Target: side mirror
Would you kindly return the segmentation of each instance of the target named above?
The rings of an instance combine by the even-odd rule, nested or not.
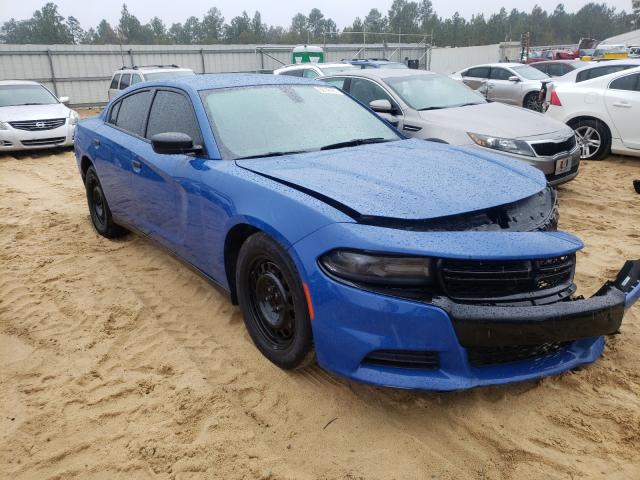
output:
[[[67,96],[62,96],[64,97],[59,97],[59,101],[64,104],[67,104],[70,100],[71,99]]]
[[[400,119],[396,116],[389,113],[381,112],[377,112],[377,115],[382,119],[386,121],[395,127],[398,127]]]
[[[369,103],[369,107],[374,111],[380,113],[392,113],[394,109],[390,102],[385,99],[381,99],[377,100],[374,100]]]
[[[514,75],[509,77],[508,80],[515,83],[520,82],[520,78],[519,77]]]
[[[189,135],[179,132],[168,132],[157,134],[151,137],[151,142],[154,153],[171,155],[172,154],[183,154],[198,153],[202,152],[202,146],[194,146],[193,141]]]

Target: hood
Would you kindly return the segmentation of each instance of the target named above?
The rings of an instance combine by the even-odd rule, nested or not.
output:
[[[413,139],[386,143],[262,159],[237,160],[238,166],[298,189],[323,200],[357,219],[361,216],[405,220],[424,220],[481,210],[510,203],[533,195],[546,188],[546,179],[540,171],[523,163],[488,153]]]
[[[55,103],[57,104],[43,105],[32,105],[12,106],[0,107],[0,121],[9,122],[17,121],[38,120],[61,118],[65,118],[69,116],[70,109],[62,103]]]
[[[538,136],[544,134],[564,132],[567,136],[571,133],[569,127],[558,121],[550,118],[537,112],[496,102],[461,107],[424,111],[419,112],[421,118],[427,122],[436,125],[444,131],[451,130],[498,136],[506,138],[524,138]]]

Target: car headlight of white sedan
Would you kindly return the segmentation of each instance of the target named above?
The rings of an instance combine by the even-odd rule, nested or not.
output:
[[[71,109],[69,116],[69,124],[71,125],[75,125],[78,123],[79,119],[79,115],[76,111],[72,110]]]
[[[524,141],[479,134],[468,132],[469,137],[478,145],[483,147],[514,154],[517,154],[527,156],[533,156],[535,155],[529,144]]]
[[[7,123],[5,122],[0,121],[0,130],[8,130],[9,128]]]

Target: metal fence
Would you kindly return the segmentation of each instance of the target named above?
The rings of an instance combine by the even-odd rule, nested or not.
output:
[[[107,45],[8,45],[0,45],[0,79],[23,79],[34,80],[44,84],[59,96],[69,96],[73,106],[92,106],[106,103],[108,87],[114,71],[125,65],[175,64],[192,69],[197,73],[270,71],[290,62],[292,45],[133,45],[129,46]],[[325,46],[325,61],[338,61],[342,59],[380,57],[392,60],[419,59],[421,68],[447,73],[478,63],[498,61],[505,58],[505,48],[519,50],[519,44],[455,48],[432,48],[426,44],[370,44],[365,46],[349,44],[331,44]]]

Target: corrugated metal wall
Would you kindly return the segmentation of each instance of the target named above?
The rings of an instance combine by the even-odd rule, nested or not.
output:
[[[246,72],[275,69],[290,62],[292,46],[276,45],[143,45],[122,46],[114,45],[0,45],[0,79],[26,79],[39,81],[47,86],[59,96],[70,96],[72,105],[98,105],[107,102],[107,90],[114,71],[125,65],[175,64],[193,69],[197,73]],[[449,73],[477,63],[494,62],[504,58],[504,45],[492,45],[475,47],[432,49],[417,44],[359,45],[326,45],[326,61],[336,61],[346,58],[386,58],[402,62],[405,58],[420,59],[421,67],[444,73]]]

